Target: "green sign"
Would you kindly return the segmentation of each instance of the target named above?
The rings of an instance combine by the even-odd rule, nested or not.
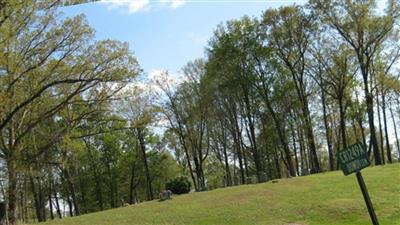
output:
[[[338,159],[343,172],[346,176],[354,172],[360,171],[362,169],[369,166],[369,162],[367,152],[365,146],[360,142],[357,143],[346,148],[338,152],[337,157]]]

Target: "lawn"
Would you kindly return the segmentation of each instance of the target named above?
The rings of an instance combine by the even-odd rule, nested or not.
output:
[[[247,185],[219,189],[207,192],[186,194],[181,196],[174,196],[173,200],[161,202],[156,201],[148,202],[116,209],[48,222],[44,224],[65,225],[151,225],[155,224],[172,225],[187,225],[191,224],[202,225],[210,224],[221,225],[234,225],[238,224],[259,225],[275,224],[280,225],[321,225],[325,224],[334,225],[362,225],[371,224],[369,216],[361,193],[358,186],[355,174],[344,176],[341,171],[324,173],[310,176],[279,180],[277,183],[268,182],[263,184]],[[400,163],[392,165],[380,166],[364,169],[362,172],[378,217],[380,225],[400,225]]]

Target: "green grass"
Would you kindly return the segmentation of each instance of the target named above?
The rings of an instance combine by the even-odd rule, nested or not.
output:
[[[191,224],[202,225],[210,224],[221,225],[234,225],[238,224],[259,225],[275,224],[280,225],[290,224],[303,225],[360,225],[371,224],[365,204],[354,174],[347,176],[338,171],[297,178],[283,179],[276,183],[268,183],[217,189],[213,191],[176,196],[170,201],[159,202],[153,201],[111,210],[45,223],[45,224],[64,225],[149,225],[157,224],[174,225],[187,225]],[[395,164],[364,169],[362,172],[378,217],[380,225],[400,225],[400,164]]]

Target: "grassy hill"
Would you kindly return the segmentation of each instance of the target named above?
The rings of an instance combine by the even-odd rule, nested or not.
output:
[[[153,201],[111,210],[45,223],[57,225],[151,225],[155,224],[174,225],[180,224],[185,225],[193,224],[200,225],[212,224],[219,225],[233,225],[237,224],[260,225],[272,224],[283,225],[320,225],[324,224],[341,225],[362,225],[371,224],[365,204],[354,174],[347,176],[338,171],[308,176],[281,180],[277,183],[268,183],[217,189],[213,191],[189,194],[181,196],[174,196],[173,200],[161,202]],[[400,225],[400,164],[372,167],[363,170],[363,175],[381,225]]]

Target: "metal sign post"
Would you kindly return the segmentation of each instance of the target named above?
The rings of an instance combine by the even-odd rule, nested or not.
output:
[[[337,157],[343,172],[346,176],[352,173],[356,173],[357,180],[364,198],[373,225],[379,225],[379,223],[372,204],[371,200],[369,196],[368,191],[361,173],[361,169],[369,166],[370,164],[365,146],[360,142],[356,143],[338,152]]]
[[[374,225],[379,225],[379,223],[376,215],[370,198],[368,192],[363,178],[361,172],[357,171],[356,174],[358,182],[359,185],[363,195],[365,202],[367,206],[370,217],[373,224]]]

